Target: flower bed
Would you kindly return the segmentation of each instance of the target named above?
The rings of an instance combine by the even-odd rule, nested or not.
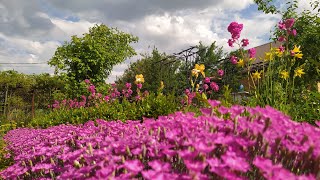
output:
[[[270,107],[262,108],[258,107],[254,108],[235,106],[228,108],[219,105],[218,101],[208,101],[216,108],[212,109],[202,109],[203,115],[196,118],[192,112],[184,114],[180,112],[166,116],[162,116],[157,119],[144,119],[143,123],[129,120],[125,123],[117,121],[108,122],[103,120],[90,121],[83,125],[78,126],[70,125],[62,125],[51,127],[47,129],[34,129],[22,128],[10,131],[4,138],[8,145],[8,149],[14,157],[15,164],[2,171],[0,174],[4,179],[22,178],[93,179],[129,179],[133,178],[158,179],[256,179],[263,177],[267,179],[315,179],[320,177],[320,129],[305,123],[301,124],[292,121],[286,116]]]

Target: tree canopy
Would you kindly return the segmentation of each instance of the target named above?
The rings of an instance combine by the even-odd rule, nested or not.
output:
[[[66,77],[80,83],[85,79],[89,79],[93,82],[103,82],[109,75],[114,65],[123,62],[127,58],[131,57],[136,54],[135,50],[131,47],[130,43],[138,41],[138,38],[130,34],[125,33],[115,28],[110,28],[103,24],[97,25],[89,29],[89,33],[85,33],[82,38],[74,35],[69,42],[65,42],[62,46],[58,47],[55,53],[48,63],[50,65],[55,67],[55,74],[62,74]]]

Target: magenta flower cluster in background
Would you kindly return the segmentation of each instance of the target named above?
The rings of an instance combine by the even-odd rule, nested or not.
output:
[[[156,119],[145,119],[143,124],[136,121],[129,121],[125,123],[112,121],[108,122],[99,119],[94,122],[90,121],[81,126],[63,125],[57,126],[46,129],[32,129],[22,128],[14,130],[8,132],[4,139],[8,145],[7,147],[16,162],[0,173],[1,177],[5,179],[24,179],[45,178],[68,179],[130,179],[135,178],[158,179],[261,179],[261,177],[268,179],[319,179],[320,163],[320,129],[305,123],[301,124],[292,121],[286,116],[270,107],[262,108],[258,107],[253,108],[236,105],[229,108],[221,106],[219,101],[208,101],[215,109],[202,109],[203,115],[196,118],[192,113],[184,114],[180,112]]]
[[[243,28],[243,24],[242,24],[235,22],[231,22],[228,27],[227,29],[231,34],[231,39],[228,40],[228,44],[230,47],[234,47],[234,43],[235,43],[241,48],[239,49],[243,49],[243,47],[245,47],[249,45],[249,40],[244,38],[239,42],[240,35]],[[255,58],[256,53],[256,49],[255,48],[252,48],[248,49],[248,55],[250,59]],[[233,55],[230,58],[231,63],[233,64],[237,64],[238,62],[238,57],[237,57]],[[243,56],[243,54],[241,55]],[[245,57],[241,57],[243,58]]]
[[[131,83],[126,82],[125,87],[120,93],[115,83],[111,84],[111,87],[108,92],[107,95],[102,95],[101,93],[97,92],[96,87],[90,82],[91,81],[87,79],[83,81],[87,84],[87,89],[90,94],[89,96],[82,95],[80,100],[75,99],[71,100],[64,99],[61,102],[57,100],[56,99],[52,105],[48,105],[48,108],[56,109],[65,108],[69,109],[76,108],[95,106],[97,107],[100,104],[104,102],[109,102],[122,98],[130,99],[131,98],[134,100],[141,100],[140,95],[138,99],[137,98],[137,97],[132,98],[132,97],[133,91],[131,88]],[[137,84],[138,90],[139,92],[142,87],[142,84]],[[146,96],[147,91],[144,95]]]

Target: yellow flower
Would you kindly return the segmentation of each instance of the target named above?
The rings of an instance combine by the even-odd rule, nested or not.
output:
[[[243,59],[239,59],[238,63],[237,61],[238,66],[244,67],[244,60]]]
[[[200,64],[199,66],[199,64],[195,64],[195,66],[193,70],[192,71],[192,75],[198,76],[198,73],[201,73],[203,77],[205,77],[205,73],[204,72],[205,68],[204,64]]]
[[[144,83],[144,78],[142,74],[139,74],[135,76],[136,80],[135,79],[135,84]]]
[[[282,57],[283,53],[278,47],[276,50],[276,54],[278,57]]]
[[[265,55],[265,59],[264,57],[265,61],[271,61],[273,58],[273,53],[271,52],[266,52]]]
[[[163,89],[164,87],[164,82],[162,81],[160,81],[160,89]]]
[[[295,45],[293,50],[292,50],[295,54],[300,53],[301,53],[300,48],[300,46],[298,47]]]
[[[281,76],[281,78],[285,79],[285,80],[289,78],[289,72],[284,70],[280,72]]]
[[[301,53],[297,53],[299,54],[295,54],[294,56],[300,59],[302,59],[303,54]]]
[[[299,76],[300,77],[304,74],[305,74],[304,70],[302,68],[298,68],[294,70],[294,77]]]
[[[252,73],[252,77],[255,79],[261,79],[261,73],[257,71],[254,73]]]

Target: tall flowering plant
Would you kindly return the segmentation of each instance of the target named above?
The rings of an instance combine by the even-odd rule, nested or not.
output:
[[[281,46],[274,48],[270,48],[270,51],[265,53],[265,56],[262,60],[262,67],[257,66],[254,64],[256,51],[254,48],[249,49],[246,51],[242,48],[249,44],[248,39],[239,40],[241,31],[244,25],[233,22],[229,25],[228,30],[231,34],[232,38],[228,42],[229,46],[233,47],[236,43],[239,47],[240,56],[231,56],[229,61],[246,71],[248,76],[247,79],[250,89],[254,95],[254,104],[258,104],[263,106],[270,105],[284,111],[288,104],[292,103],[295,95],[295,82],[300,81],[305,73],[304,70],[303,54],[298,45],[290,46],[292,37],[296,36],[297,32],[294,28],[295,19],[291,18],[279,21],[277,29],[280,33],[278,35],[278,41],[282,42]]]

